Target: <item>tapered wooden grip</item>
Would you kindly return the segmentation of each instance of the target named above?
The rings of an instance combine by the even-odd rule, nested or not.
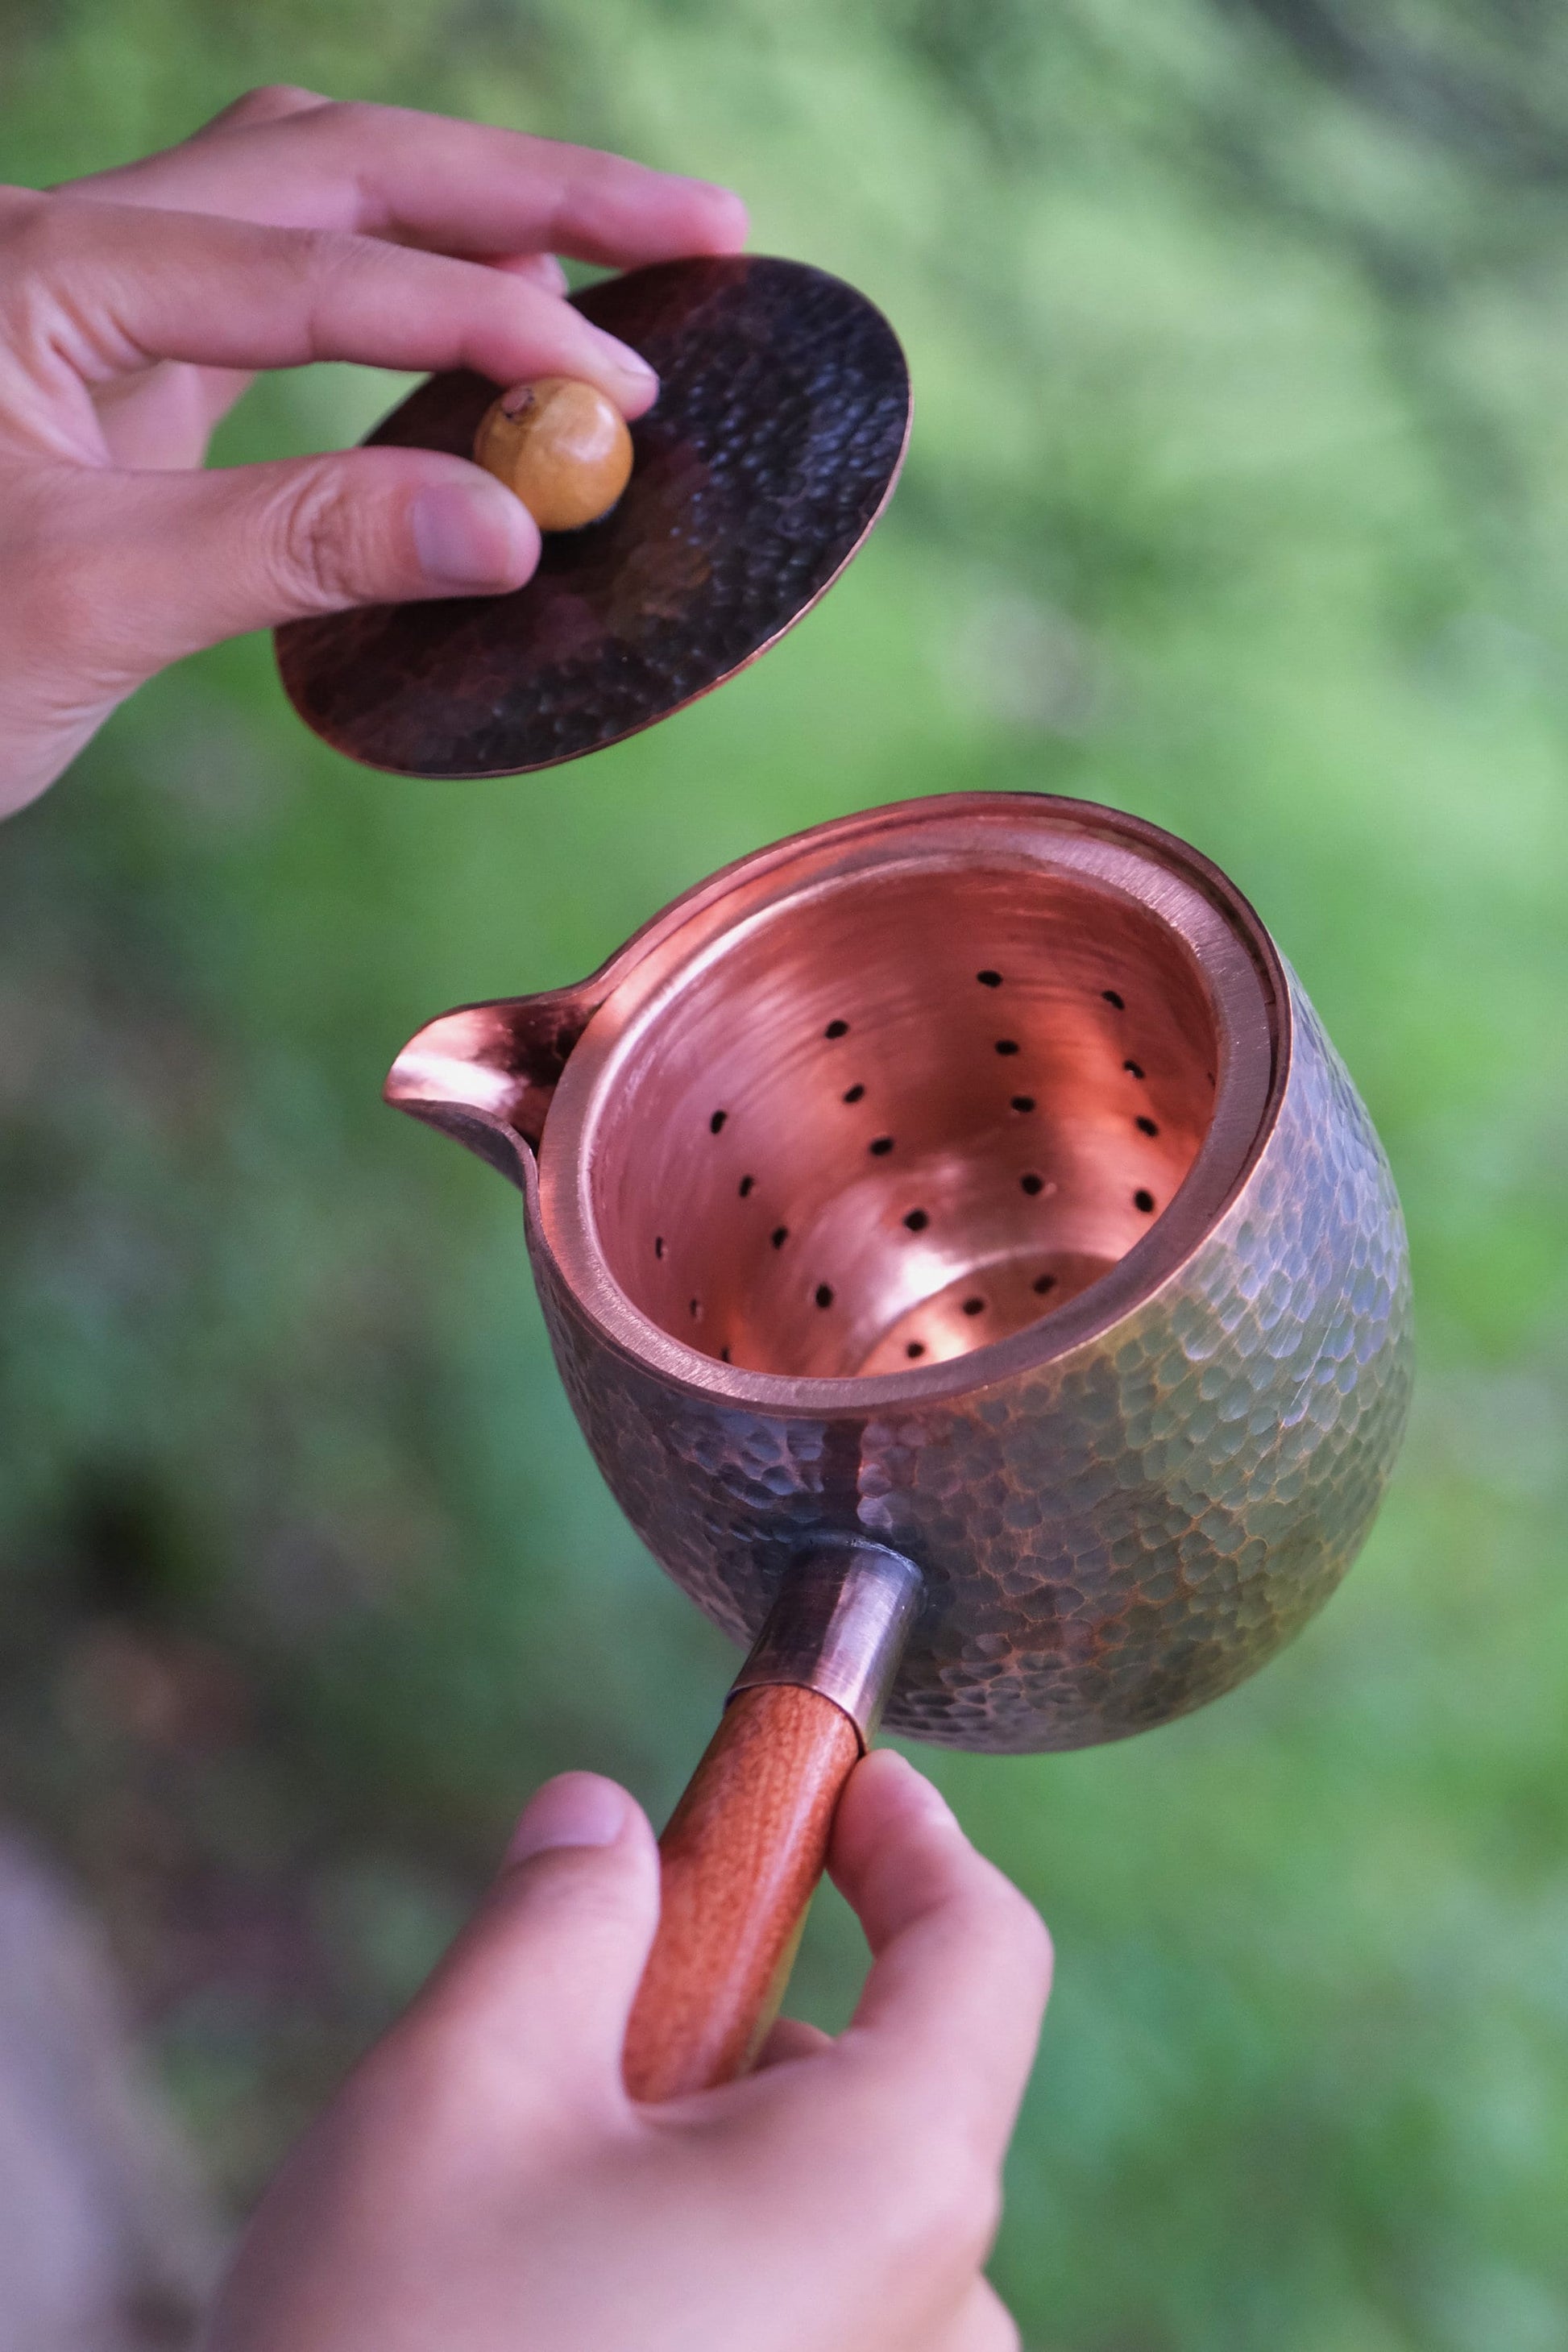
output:
[[[861,1749],[855,1727],[838,1706],[810,1689],[782,1685],[748,1689],[732,1699],[661,1838],[662,1903],[659,1927],[632,2014],[625,2049],[625,2076],[635,2098],[659,2101],[731,2079],[750,2064],[777,2008],[805,1914],[825,1864],[835,1807]]]

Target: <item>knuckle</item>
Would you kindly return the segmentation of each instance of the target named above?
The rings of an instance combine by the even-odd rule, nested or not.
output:
[[[319,107],[324,103],[318,94],[302,87],[284,82],[270,82],[257,86],[245,92],[229,110],[228,119],[232,125],[254,121],[269,121],[291,113]]]
[[[350,135],[375,130],[386,123],[391,109],[371,100],[353,99],[331,101],[328,110],[328,118],[333,128]]]
[[[315,470],[286,490],[275,513],[270,558],[284,595],[328,611],[353,602],[367,583],[370,568],[369,534],[363,514],[337,468]]]
[[[372,237],[345,230],[306,227],[276,232],[280,250],[295,276],[300,303],[312,352],[320,352],[327,341],[329,322],[354,299],[356,283],[372,282],[385,269],[388,249]]]
[[[358,251],[360,240],[342,231],[308,226],[289,229],[282,234],[286,247],[300,277],[311,289],[318,289],[327,281],[340,277]]]

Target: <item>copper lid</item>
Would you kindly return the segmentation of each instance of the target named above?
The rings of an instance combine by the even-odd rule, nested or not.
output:
[[[658,404],[633,427],[636,466],[623,499],[601,523],[547,538],[536,575],[513,593],[375,607],[291,623],[276,632],[284,688],[306,722],[336,749],[375,768],[433,777],[485,777],[547,767],[618,741],[692,702],[754,659],[810,609],[856,552],[891,494],[908,440],[910,391],[902,350],[883,315],[848,284],[812,267],[774,257],[737,257],[659,263],[598,284],[574,299],[585,316],[641,352],[662,379]],[[368,436],[370,443],[468,453],[496,386],[466,370],[431,377]]]

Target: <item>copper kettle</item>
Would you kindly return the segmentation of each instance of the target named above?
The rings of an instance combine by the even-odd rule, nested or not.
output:
[[[664,1916],[627,2043],[627,2078],[641,2096],[664,2096],[739,2072],[758,2042],[824,1856],[836,1795],[879,1719],[921,1740],[998,1751],[1068,1748],[1131,1735],[1205,1704],[1261,1665],[1329,1596],[1367,1533],[1403,1433],[1410,1383],[1409,1284],[1404,1225],[1386,1160],[1343,1067],[1254,910],[1213,864],[1164,832],[1116,811],[1043,794],[954,794],[854,814],[755,853],[686,893],[579,986],[447,1013],[421,1030],[395,1062],[387,1099],[475,1148],[523,1192],[529,1246],[559,1369],[600,1467],[638,1535],[708,1616],[752,1651],[714,1740],[665,1836]]]

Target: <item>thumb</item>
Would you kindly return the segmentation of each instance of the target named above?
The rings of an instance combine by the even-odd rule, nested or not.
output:
[[[100,657],[133,683],[176,659],[233,635],[294,618],[365,604],[503,592],[523,584],[539,562],[539,530],[522,502],[479,467],[441,452],[377,447],[205,472],[92,474],[75,478],[71,530],[53,532],[54,553],[77,564],[77,610],[90,610],[105,636]]]
[[[621,2056],[626,2025],[659,1913],[658,1851],[647,1819],[624,1789],[596,1775],[574,1771],[544,1784],[524,1811],[489,1899],[457,1942],[393,2035],[395,2042],[428,2036],[460,2080],[478,2070],[504,2100],[509,2087],[535,2101],[541,2093],[576,2101],[597,2088],[621,2098]]]

